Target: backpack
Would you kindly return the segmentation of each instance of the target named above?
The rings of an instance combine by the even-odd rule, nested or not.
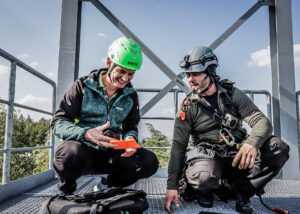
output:
[[[140,214],[147,210],[149,206],[146,197],[146,193],[141,190],[126,189],[118,188],[109,188],[108,190],[88,193],[75,195],[56,195],[52,197],[45,202],[40,209],[39,214],[93,214],[99,213],[106,214],[108,213],[113,214]]]

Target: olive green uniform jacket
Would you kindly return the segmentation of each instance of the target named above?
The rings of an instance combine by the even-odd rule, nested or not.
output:
[[[178,189],[178,181],[183,169],[185,155],[190,135],[191,135],[193,143],[201,142],[201,139],[210,139],[218,142],[220,129],[220,125],[206,112],[199,106],[199,102],[206,105],[199,95],[193,93],[188,96],[190,100],[187,111],[185,113],[185,119],[181,120],[180,113],[182,112],[181,107],[178,111],[175,121],[172,146],[168,169],[168,174],[167,189]],[[231,93],[232,106],[231,106],[232,114],[240,120],[237,126],[242,127],[242,121],[244,121],[252,128],[250,135],[246,138],[244,142],[253,146],[258,150],[271,135],[272,131],[272,126],[270,122],[267,118],[249,98],[242,91],[237,88],[233,87]],[[218,86],[218,101],[219,111],[223,110],[226,103],[224,98],[226,90],[222,87]],[[232,132],[234,136],[237,134],[233,128]]]

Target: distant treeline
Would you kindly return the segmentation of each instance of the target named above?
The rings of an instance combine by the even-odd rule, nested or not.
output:
[[[29,115],[26,119],[20,112],[16,111],[14,112],[13,129],[12,144],[12,148],[27,147],[46,146],[50,138],[50,119],[47,120],[43,118],[38,121],[33,121]],[[11,153],[11,158],[10,179],[11,181],[41,172],[47,170],[49,167],[49,149],[42,150],[38,150],[21,152],[15,152]],[[6,109],[4,104],[0,104],[0,148],[3,149],[4,147],[5,127],[6,121]],[[0,155],[0,176],[2,182],[3,158],[3,152]]]

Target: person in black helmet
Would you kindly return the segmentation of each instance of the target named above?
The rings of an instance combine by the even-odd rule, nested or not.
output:
[[[289,146],[278,138],[272,135],[272,126],[269,120],[247,96],[240,90],[233,86],[233,82],[226,80],[221,80],[216,71],[218,64],[217,58],[211,49],[206,47],[195,47],[185,56],[180,66],[187,75],[188,82],[193,91],[183,101],[177,113],[175,121],[172,146],[168,169],[167,189],[165,199],[165,209],[170,212],[170,204],[174,200],[176,205],[179,206],[178,195],[182,195],[183,199],[190,200],[197,199],[199,204],[204,207],[213,207],[214,195],[224,196],[221,192],[225,193],[226,197],[233,196],[236,200],[236,210],[241,213],[252,213],[253,208],[250,199],[254,194],[261,194],[265,185],[276,176],[289,157]],[[242,126],[243,120],[252,128],[250,135]],[[190,135],[194,148],[187,151],[187,147]]]

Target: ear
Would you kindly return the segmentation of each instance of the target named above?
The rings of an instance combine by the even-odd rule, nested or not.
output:
[[[112,64],[112,62],[110,58],[108,57],[106,61],[108,69],[109,70]]]

